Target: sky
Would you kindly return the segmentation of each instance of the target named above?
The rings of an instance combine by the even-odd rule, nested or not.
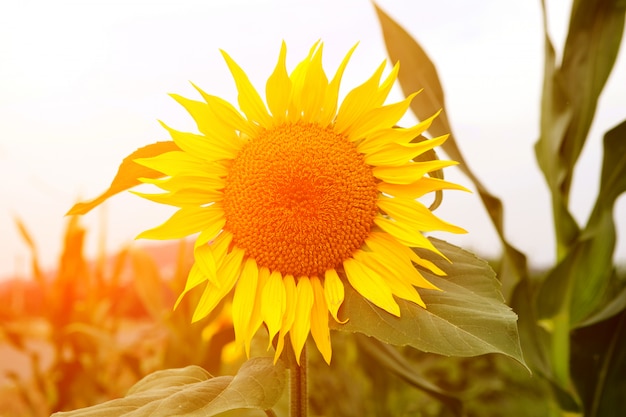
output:
[[[169,137],[157,119],[179,130],[196,130],[193,121],[168,93],[198,98],[190,81],[214,95],[236,102],[236,89],[219,50],[226,50],[247,72],[253,83],[262,90],[275,64],[282,39],[288,44],[288,68],[304,58],[314,41],[324,41],[324,67],[332,74],[350,46],[360,43],[344,75],[342,94],[364,81],[387,56],[373,4],[365,0],[111,1],[25,1],[0,4],[0,277],[30,275],[30,255],[16,228],[15,219],[19,217],[30,231],[44,267],[54,267],[60,254],[66,212],[76,201],[92,198],[107,188],[122,159],[137,148]],[[554,261],[554,242],[548,190],[534,158],[533,146],[538,135],[543,56],[540,1],[517,0],[476,2],[408,0],[376,2],[417,39],[435,63],[445,91],[448,115],[459,145],[470,166],[493,194],[503,198],[506,232],[511,242],[528,255],[531,266],[543,267]],[[623,46],[601,99],[589,138],[575,173],[571,204],[575,218],[583,225],[597,196],[603,134],[626,118],[626,53]],[[123,192],[81,220],[87,228],[86,254],[94,256],[103,240],[110,254],[133,241],[137,233],[162,223],[173,210]],[[434,234],[439,237],[488,257],[498,256],[501,247],[476,193],[449,192],[437,215],[470,231],[467,235]],[[565,40],[571,1],[547,0],[550,32],[558,52]],[[619,234],[616,257],[626,261],[626,198],[619,198],[615,214]],[[455,168],[448,171],[447,178],[472,188],[470,182]],[[402,99],[399,88],[393,89],[389,102]],[[416,122],[408,115],[404,123]]]

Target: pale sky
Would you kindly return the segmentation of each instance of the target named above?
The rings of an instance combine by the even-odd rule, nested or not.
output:
[[[30,229],[45,267],[54,266],[60,253],[65,212],[79,199],[93,198],[107,187],[123,157],[145,144],[169,138],[156,119],[180,130],[195,130],[192,120],[166,93],[197,97],[189,81],[214,94],[236,103],[236,88],[218,50],[224,49],[243,67],[260,91],[273,68],[283,38],[287,43],[289,68],[302,59],[316,40],[323,40],[326,72],[333,73],[342,57],[355,42],[360,42],[344,76],[343,93],[364,81],[386,56],[381,31],[371,2],[365,0],[165,1],[4,1],[0,6],[0,254],[0,276],[30,274],[28,247],[20,240],[13,218],[18,215]],[[538,134],[543,57],[540,1],[400,1],[384,0],[377,3],[415,36],[436,63],[446,95],[449,118],[467,162],[492,192],[504,200],[506,228],[512,243],[527,254],[532,266],[548,265],[555,258],[549,195],[534,158],[533,146]],[[616,65],[602,96],[592,130],[576,172],[572,197],[573,213],[581,224],[585,222],[598,190],[602,134],[626,118],[626,53],[623,46]],[[132,241],[139,232],[163,222],[172,210],[126,193],[111,199],[104,210],[96,210],[82,219],[88,229],[87,254],[95,254],[102,223],[106,225],[107,248],[111,253]],[[435,233],[438,237],[488,256],[498,255],[499,243],[476,194],[449,192],[437,215],[470,231],[464,236]],[[566,0],[547,0],[552,37],[558,51],[563,47],[571,2]],[[615,216],[619,230],[617,257],[626,260],[626,199],[619,199]],[[447,177],[470,187],[470,182],[456,171],[450,170]],[[389,100],[398,101],[402,96],[397,88]]]

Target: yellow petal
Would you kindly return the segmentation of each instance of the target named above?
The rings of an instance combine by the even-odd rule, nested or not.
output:
[[[261,126],[266,127],[272,125],[272,120],[261,98],[245,73],[225,51],[221,51],[224,58],[235,81],[238,92],[238,100],[240,108],[249,120],[257,123]]]
[[[377,273],[379,276],[384,277],[385,282],[390,289],[393,295],[403,299],[411,301],[426,309],[426,306],[418,292],[404,276],[399,275],[396,267],[401,265],[394,263],[392,259],[387,258],[383,258],[379,255],[374,253],[368,253],[361,251],[357,251],[354,256],[356,260]]]
[[[423,288],[439,290],[438,288],[423,277],[422,275],[411,263],[413,258],[420,259],[412,250],[396,241],[393,237],[385,233],[372,232],[366,240],[365,244],[375,253],[389,260],[389,267],[399,276],[404,277],[413,285]]]
[[[394,299],[391,290],[382,277],[375,271],[366,266],[354,258],[349,258],[343,263],[347,278],[353,288],[365,298],[382,309],[396,316],[400,316],[400,310],[398,305]]]
[[[377,131],[374,131],[367,135],[359,145],[360,152],[365,153],[370,153],[390,143],[401,144],[408,144],[424,133],[429,128],[433,121],[439,114],[442,111],[438,111],[436,114],[416,125],[408,128],[394,127],[381,129]]]
[[[377,206],[395,220],[400,223],[402,223],[416,231],[444,231],[454,233],[467,233],[465,229],[459,227],[446,222],[440,219],[436,216],[421,203],[415,200],[411,200],[398,198],[389,198],[382,196],[377,200]]]
[[[387,62],[382,62],[375,72],[366,82],[350,91],[346,96],[341,105],[337,114],[335,125],[337,132],[342,133],[349,129],[356,120],[362,115],[377,106],[377,94],[380,78]]]
[[[358,44],[355,44],[348,52],[342,61],[332,80],[329,84],[327,90],[319,121],[319,124],[324,127],[329,125],[332,122],[336,115],[340,84],[345,69],[350,58]]]
[[[361,116],[352,126],[344,132],[352,142],[363,138],[370,133],[374,131],[380,130],[381,126],[386,127],[392,127],[404,116],[407,111],[412,100],[416,95],[415,93],[410,95],[403,101],[378,108],[372,109]]]
[[[223,200],[223,192],[209,189],[202,189],[186,188],[172,192],[153,194],[144,193],[130,190],[130,192],[145,199],[162,204],[165,204],[180,207],[201,206]]]
[[[194,263],[191,268],[186,281],[185,287],[183,291],[179,296],[176,302],[175,301],[174,309],[176,309],[182,300],[185,294],[194,288],[207,280],[207,279],[202,273],[199,266]]]
[[[257,288],[259,271],[256,263],[254,259],[248,258],[245,262],[234,292],[232,304],[232,310],[233,324],[236,342],[240,346],[244,344],[247,356],[249,354],[251,340],[254,334],[249,333],[249,324],[253,310]]]
[[[226,176],[228,172],[225,166],[219,163],[210,163],[200,158],[194,156],[186,152],[180,151],[167,152],[151,158],[140,158],[133,160],[137,163],[160,172],[167,176],[175,176],[188,175],[193,176],[198,175],[203,176],[208,175],[212,175],[217,177],[222,176]]]
[[[422,233],[415,231],[403,223],[384,218],[381,216],[376,216],[374,219],[374,223],[401,243],[407,246],[423,248],[427,249],[447,259]]]
[[[153,184],[166,191],[172,192],[176,192],[189,189],[198,190],[207,190],[212,193],[221,190],[225,187],[225,179],[199,173],[193,176],[186,175],[164,178],[140,178],[139,180],[143,183]]]
[[[327,306],[328,304],[328,309],[335,320],[339,323],[345,323],[348,319],[341,321],[338,317],[338,311],[344,300],[344,286],[335,269],[330,269],[326,271],[324,281],[324,293]]]
[[[202,102],[185,98],[176,94],[169,94],[189,112],[196,122],[198,129],[204,136],[206,140],[228,152],[235,153],[241,146],[241,140],[237,132],[241,130],[242,124],[246,123],[240,115],[237,124],[237,128],[226,122],[227,118],[216,117],[216,109],[209,106],[206,102]],[[168,127],[164,125],[165,128],[171,131]]]
[[[284,348],[284,337],[289,331],[295,319],[295,315],[297,295],[297,288],[293,275],[287,275],[282,279],[285,287],[286,303],[286,307],[282,323],[277,342],[274,360],[275,364]]]
[[[262,298],[261,315],[268,328],[270,346],[274,337],[280,330],[286,306],[286,294],[281,273],[277,271],[273,271],[270,275],[268,280],[265,284],[262,294]]]
[[[166,129],[167,129],[175,143],[183,150],[197,157],[211,162],[226,159],[232,159],[236,156],[240,146],[233,145],[229,147],[224,146],[223,142],[210,141],[207,137],[187,132],[178,131],[169,127],[164,122],[159,123]]]
[[[434,161],[422,162],[414,162],[399,166],[377,166],[372,168],[372,172],[374,176],[388,183],[397,184],[410,184],[421,178],[427,173],[441,169],[450,166],[459,164],[455,161],[439,160],[432,160]]]
[[[295,320],[290,331],[290,338],[294,351],[297,363],[300,364],[300,359],[301,353],[307,338],[310,331],[311,315],[311,310],[313,306],[314,300],[313,290],[310,281],[308,277],[299,277],[297,285],[297,296]]]
[[[194,249],[194,254],[195,264],[199,268],[201,272],[206,278],[210,282],[217,287],[221,287],[221,283],[218,282],[217,275],[217,265],[212,248],[208,245],[202,245]]]
[[[300,107],[302,110],[302,120],[309,122],[318,122],[328,86],[328,80],[322,67],[322,52],[323,46],[321,44],[313,56],[308,66],[304,79],[304,84],[300,90],[303,94],[299,97]]]
[[[428,193],[435,191],[448,189],[452,190],[471,191],[466,188],[458,184],[446,181],[441,179],[425,176],[413,183],[409,184],[391,184],[384,182],[380,182],[378,185],[378,189],[385,194],[400,198],[409,199],[417,199]]]
[[[292,83],[286,69],[286,45],[284,41],[282,42],[279,59],[274,71],[266,83],[266,96],[268,106],[276,123],[282,123],[286,118],[286,114],[289,107],[289,101],[292,87]]]
[[[311,334],[319,350],[327,364],[330,364],[332,354],[332,350],[328,322],[328,308],[325,301],[324,290],[320,281],[317,277],[311,277],[310,279],[313,290],[314,298],[314,303],[311,312]]]
[[[316,41],[310,49],[308,56],[297,65],[290,75],[290,78],[292,82],[292,87],[288,113],[288,122],[296,122],[302,118],[303,109],[302,105],[304,92],[303,91],[306,85],[305,80],[308,69],[313,56],[320,45],[320,41]]]
[[[386,99],[397,78],[399,71],[400,63],[398,60],[394,65],[391,71],[384,81],[382,82],[377,91],[376,98],[376,103],[375,101],[377,107],[382,105]],[[417,94],[422,90],[414,93]]]
[[[259,267],[258,280],[256,289],[256,293],[254,297],[254,303],[252,307],[252,311],[248,325],[245,342],[246,356],[250,357],[250,342],[260,327],[263,322],[261,311],[263,300],[262,294],[266,283],[269,278],[270,274],[269,270],[265,267]]]
[[[192,319],[193,323],[209,315],[219,303],[232,289],[240,273],[244,251],[233,247],[233,251],[227,255],[222,265],[218,270],[217,274],[220,280],[221,286],[217,287],[210,282],[208,282],[195,310]]]
[[[426,140],[420,143],[400,144],[392,143],[379,148],[375,151],[365,155],[365,160],[367,164],[374,166],[399,166],[410,163],[411,160],[424,153],[424,152],[442,144],[446,140],[449,135],[445,135],[431,140]]]
[[[240,132],[244,133],[250,137],[256,136],[259,131],[259,126],[246,120],[234,106],[222,98],[208,94],[192,83],[194,87],[200,93],[207,104],[212,116],[207,121],[213,130],[216,136],[226,135],[224,137],[230,137],[231,131]],[[242,142],[240,137],[239,142]]]
[[[161,225],[138,234],[137,239],[143,238],[159,240],[178,239],[205,230],[209,230],[216,235],[223,227],[225,222],[223,209],[220,203],[216,203],[207,207],[183,207],[176,212],[165,222]]]

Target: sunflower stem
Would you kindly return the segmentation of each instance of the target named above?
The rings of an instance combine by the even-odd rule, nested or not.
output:
[[[291,361],[290,377],[291,388],[290,397],[290,417],[307,417],[308,413],[307,379],[307,359],[306,344],[305,344],[301,353],[300,362],[299,366],[294,356]]]

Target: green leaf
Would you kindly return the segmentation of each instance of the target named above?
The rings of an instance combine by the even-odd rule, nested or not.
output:
[[[450,263],[427,251],[419,251],[420,256],[433,262],[447,273],[447,277],[438,277],[426,271],[421,271],[424,276],[443,291],[421,289],[420,293],[426,305],[427,310],[409,301],[397,300],[401,310],[401,317],[393,316],[370,303],[347,284],[341,316],[349,320],[345,325],[332,322],[333,329],[362,333],[386,343],[401,346],[411,346],[422,351],[435,353],[447,356],[474,356],[489,353],[501,353],[515,359],[525,366],[521,350],[516,322],[518,317],[503,301],[498,280],[488,264],[474,255],[448,243],[430,238],[434,245],[449,259]]]
[[[400,62],[400,67],[398,78],[404,94],[408,95],[423,89],[413,100],[411,104],[411,109],[418,119],[423,120],[442,110],[441,114],[434,120],[428,131],[433,137],[449,134],[451,135],[442,146],[450,158],[459,162],[459,168],[474,184],[504,247],[503,267],[500,273],[500,277],[507,289],[511,289],[516,282],[527,276],[526,256],[509,243],[504,234],[503,215],[504,217],[502,202],[498,198],[491,194],[470,168],[459,149],[447,117],[444,95],[437,71],[433,63],[419,44],[399,25],[374,4],[381,25],[389,57],[393,63]]]
[[[145,377],[131,388],[126,397],[109,401],[101,404],[73,411],[54,413],[53,417],[184,417],[211,417],[230,410],[243,409],[252,409],[267,410],[274,406],[281,396],[284,389],[286,378],[284,365],[280,361],[274,366],[271,358],[253,358],[244,363],[236,376],[212,377],[209,373],[197,366],[159,371]]]
[[[180,150],[173,141],[166,141],[164,142],[157,142],[138,149],[126,157],[122,162],[115,177],[107,190],[95,199],[89,201],[76,203],[68,212],[67,215],[80,215],[85,214],[109,198],[118,193],[129,189],[140,184],[139,178],[160,178],[164,175],[157,171],[136,163],[134,159],[153,157],[161,154],[167,152]]]

